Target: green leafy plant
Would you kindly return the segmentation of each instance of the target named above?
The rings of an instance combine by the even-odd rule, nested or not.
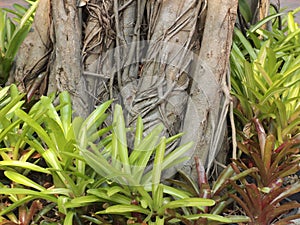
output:
[[[20,126],[21,121],[16,118],[14,114],[15,110],[20,108],[25,102],[21,99],[25,96],[19,93],[15,85],[11,85],[10,87],[6,87],[0,90],[0,134],[0,144],[2,148],[10,148],[10,152],[12,152],[14,158],[18,157],[18,150],[12,149],[17,145],[18,139],[18,130]],[[3,151],[0,153],[2,157],[7,158],[3,155]]]
[[[116,105],[114,111],[112,134],[109,137],[112,141],[108,144],[101,142],[97,145],[88,143],[86,148],[82,148],[81,151],[88,164],[99,174],[107,178],[99,188],[87,190],[89,194],[94,195],[106,201],[103,210],[95,213],[98,215],[106,215],[109,219],[107,223],[116,224],[117,221],[122,224],[130,223],[155,224],[177,224],[180,222],[184,224],[200,224],[201,218],[220,223],[232,223],[235,219],[205,212],[205,208],[214,205],[214,201],[209,198],[205,198],[198,196],[193,196],[187,191],[172,187],[162,182],[163,171],[166,169],[179,163],[186,159],[182,155],[193,145],[190,143],[180,146],[169,154],[165,155],[165,151],[166,145],[170,144],[183,134],[179,134],[170,138],[160,137],[163,127],[159,125],[143,138],[143,124],[140,117],[136,125],[134,144],[132,149],[128,149],[127,136],[128,131],[125,126],[122,110],[120,106]],[[115,214],[123,217],[110,217]]]
[[[28,175],[28,170],[37,171],[44,173],[49,172],[38,166],[28,162],[27,160],[33,157],[35,151],[31,149],[25,149],[20,137],[21,137],[22,121],[15,116],[14,112],[22,107],[24,103],[22,99],[25,95],[19,93],[15,85],[11,85],[10,87],[6,87],[0,90],[0,155],[1,159],[0,164],[0,168],[5,171],[3,175],[2,172],[0,176],[1,178],[0,189],[5,188],[10,182],[9,177],[16,176],[16,171],[24,170],[24,175]],[[31,201],[32,199],[22,192],[17,193],[11,192],[9,199],[3,196],[0,198],[2,199],[0,207],[1,211],[0,222],[5,224],[9,221],[10,224],[30,224],[28,223],[34,219],[36,213],[40,208],[40,201],[33,201],[31,205],[27,209],[26,201]],[[18,206],[17,215],[13,212],[10,211],[6,213],[6,219],[2,216],[7,209],[11,208],[11,203],[7,202],[19,202]],[[18,179],[27,178],[21,177],[17,177]],[[9,167],[13,165],[13,168]]]
[[[21,44],[27,35],[31,27],[35,10],[36,10],[39,1],[32,1],[26,0],[30,5],[29,9],[26,8],[18,4],[14,4],[14,10],[6,9],[0,9],[0,84],[3,85],[7,81],[11,67],[12,67],[13,61]],[[7,12],[15,14],[14,21],[7,16]]]
[[[287,185],[284,181],[288,180],[288,176],[296,173],[299,169],[299,141],[298,137],[300,125],[299,114],[299,101],[300,91],[299,86],[300,78],[299,74],[300,68],[299,64],[300,56],[299,28],[293,17],[294,12],[289,12],[282,29],[274,26],[272,31],[264,30],[260,28],[266,21],[271,21],[280,14],[272,15],[248,29],[246,36],[238,30],[235,31],[235,38],[231,55],[231,68],[232,94],[237,98],[236,107],[234,111],[240,140],[238,144],[240,159],[234,159],[231,167],[239,178],[234,180],[230,179],[224,184],[232,186],[232,191],[229,195],[243,210],[243,211],[251,220],[250,224],[289,224],[292,219],[299,218],[299,215],[288,216],[288,212],[300,206],[298,202],[283,202],[290,196],[300,191],[300,184]]]
[[[125,128],[122,110],[119,104],[115,106],[112,126],[103,126],[108,115],[105,113],[112,101],[105,102],[100,106],[86,119],[76,118],[72,119],[72,113],[70,96],[65,92],[59,95],[59,103],[55,108],[53,104],[54,96],[47,97],[43,96],[27,113],[23,109],[24,104],[23,95],[18,93],[15,85],[0,90],[3,107],[0,110],[2,129],[0,133],[2,147],[0,151],[1,157],[0,168],[3,172],[0,192],[2,201],[0,215],[1,223],[20,224],[40,223],[47,224],[52,221],[67,224],[96,223],[116,224],[131,222],[153,224],[177,224],[181,222],[187,224],[192,224],[200,218],[226,223],[232,222],[232,219],[204,212],[205,207],[213,206],[215,201],[208,198],[192,197],[188,192],[161,183],[164,170],[181,162],[186,159],[180,156],[192,147],[192,142],[179,147],[165,156],[166,145],[170,144],[183,134],[168,138],[161,137],[163,127],[159,125],[145,137],[143,137],[143,124],[140,117],[135,130],[134,146],[131,150],[127,145],[127,134],[131,129]]]
[[[60,94],[60,104],[55,107],[52,102],[55,97],[42,97],[40,101],[35,104],[27,114],[21,107],[24,102],[19,100],[24,96],[19,94],[15,98],[7,97],[7,104],[0,110],[0,114],[5,118],[13,118],[16,120],[7,122],[0,133],[2,144],[7,146],[0,149],[1,158],[0,165],[0,170],[4,170],[0,191],[2,202],[0,214],[0,220],[5,223],[9,220],[13,224],[28,224],[32,222],[46,223],[54,219],[58,222],[64,222],[64,224],[74,224],[74,221],[86,221],[84,215],[89,215],[89,209],[95,206],[94,202],[98,202],[98,198],[94,196],[90,196],[74,203],[69,203],[73,200],[86,195],[86,191],[89,186],[94,188],[98,187],[95,181],[101,179],[91,168],[87,166],[85,161],[80,155],[77,146],[77,140],[82,140],[81,136],[83,132],[89,132],[90,136],[86,139],[100,137],[96,134],[106,133],[110,128],[105,128],[98,130],[95,124],[101,125],[107,116],[105,112],[111,103],[111,101],[107,102],[100,106],[85,120],[78,118],[72,119],[72,113],[70,96],[65,92]],[[48,215],[55,215],[55,211],[62,215],[51,219]],[[10,88],[15,91],[15,85]],[[5,87],[6,92],[10,89]]]
[[[300,78],[299,74],[300,66],[299,62],[300,58],[300,54],[299,29],[293,19],[293,14],[289,12],[287,24],[282,30],[274,29],[274,31],[260,30],[262,22],[249,29],[247,38],[238,30],[235,31],[235,39],[231,55],[231,71],[232,93],[237,99],[237,105],[235,110],[236,120],[240,130],[243,130],[242,136],[249,137],[250,134],[247,126],[253,118],[257,118],[263,121],[264,126],[268,128],[269,132],[273,133],[280,144],[299,133],[299,128],[300,122],[299,118],[300,108],[299,101],[300,91],[299,86]],[[264,37],[261,41],[260,36]]]
[[[235,174],[233,169],[231,166],[227,166],[218,177],[214,182],[213,185],[209,182],[207,178],[205,169],[201,162],[200,158],[195,158],[198,178],[197,183],[189,178],[189,176],[182,171],[179,171],[178,175],[178,179],[168,179],[168,181],[174,185],[182,190],[186,191],[195,197],[199,197],[208,199],[212,199],[215,201],[215,205],[208,207],[204,207],[203,212],[209,214],[216,215],[223,215],[224,217],[222,224],[231,223],[243,223],[250,222],[250,219],[246,216],[239,215],[235,215],[231,212],[233,203],[234,203],[233,199],[229,197],[229,193],[233,194],[235,192],[228,180],[232,180],[233,181],[238,180],[240,176]],[[197,219],[195,224],[220,224],[220,222],[209,220],[206,218],[202,217]]]

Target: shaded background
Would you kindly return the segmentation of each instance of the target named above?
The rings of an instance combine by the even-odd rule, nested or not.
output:
[[[290,10],[300,7],[300,1],[298,0],[281,0],[280,3],[280,5],[282,9],[287,8],[285,9]],[[300,23],[300,12],[298,12],[295,17],[295,19],[298,23],[299,25]]]

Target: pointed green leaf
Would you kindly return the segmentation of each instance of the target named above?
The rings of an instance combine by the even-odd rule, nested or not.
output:
[[[34,120],[27,114],[23,111],[19,109],[18,108],[15,112],[18,117],[26,122],[27,124],[28,125],[34,129],[35,131],[46,144],[47,144],[49,148],[56,149],[56,147],[51,139],[44,129]]]
[[[43,173],[50,174],[50,172],[46,169],[36,165],[28,162],[24,162],[16,160],[12,160],[10,161],[0,161],[0,167],[3,166],[17,167],[21,168],[35,171]]]
[[[97,212],[95,213],[98,214],[120,214],[132,212],[138,212],[143,214],[148,215],[151,213],[150,211],[143,208],[139,206],[133,205],[114,205],[109,207],[105,210]]]
[[[249,54],[252,60],[256,59],[256,54],[253,48],[250,43],[244,36],[241,31],[236,28],[235,27],[234,33],[235,31],[235,35],[237,35],[237,36]]]
[[[47,200],[51,202],[57,202],[57,198],[53,196],[46,194],[44,194],[39,191],[34,191],[29,189],[23,188],[0,188],[0,194],[6,195],[10,195],[14,194],[19,195],[25,195],[32,196],[34,197],[31,199],[40,198]],[[0,214],[1,216],[1,211]],[[22,200],[21,198],[20,200]]]
[[[143,119],[139,116],[138,116],[136,124],[136,129],[134,143],[134,148],[135,150],[140,143],[143,137],[143,132],[144,128],[142,120]]]
[[[166,138],[164,137],[162,137],[159,145],[156,150],[153,166],[152,173],[152,193],[156,193],[159,185],[161,181],[161,176],[163,167],[162,166],[163,161],[166,147]]]
[[[192,143],[194,142],[189,142],[189,143],[182,145],[177,148],[167,155],[164,159],[162,165],[162,170],[166,169],[170,167],[170,165],[174,165],[174,163],[177,164],[184,154],[190,150],[194,144]]]
[[[215,203],[215,201],[210,199],[196,198],[186,198],[188,199],[183,199],[172,201],[164,205],[158,210],[158,214],[162,214],[166,209],[174,209],[184,207],[197,207],[199,208],[205,206],[213,206]]]
[[[114,116],[113,121],[114,125],[113,129],[113,133],[115,136],[117,145],[116,148],[117,148],[116,155],[112,155],[112,157],[116,159],[117,162],[119,157],[120,161],[120,162],[123,167],[124,167],[125,173],[130,174],[131,174],[131,170],[128,155],[127,140],[126,133],[125,122],[122,109],[120,105],[115,105],[114,112]]]
[[[75,216],[75,212],[71,211],[68,211],[64,220],[64,223],[62,224],[67,225],[73,225],[74,224],[73,221],[73,217]]]
[[[97,196],[93,195],[88,195],[86,196],[80,196],[73,199],[65,204],[65,207],[68,208],[74,209],[75,208],[89,206],[97,202],[102,202]]]
[[[19,173],[18,173],[11,171],[5,171],[4,173],[6,177],[15,182],[19,184],[26,185],[24,186],[30,187],[36,189],[40,191],[42,191],[47,190],[44,187],[38,184],[30,179]]]
[[[89,194],[97,196],[98,198],[106,200],[112,202],[117,203],[115,204],[130,205],[131,203],[131,198],[128,197],[122,194],[117,194],[117,193],[113,195],[109,196],[107,194],[107,190],[103,189],[99,188],[101,189],[88,189],[87,192]]]

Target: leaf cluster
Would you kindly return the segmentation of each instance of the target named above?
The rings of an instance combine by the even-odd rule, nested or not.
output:
[[[98,129],[90,124],[101,125],[106,117],[105,111],[112,102],[107,102],[98,108],[85,120],[78,118],[72,119],[72,112],[70,96],[65,91],[58,96],[60,101],[57,107],[53,105],[54,96],[43,97],[26,113],[23,108],[23,95],[18,93],[16,86],[12,85],[1,90],[1,105],[0,112],[1,122],[0,142],[2,146],[0,150],[1,159],[0,168],[3,172],[0,191],[2,201],[0,215],[0,221],[6,223],[8,219],[12,224],[50,223],[55,212],[63,215],[56,218],[58,223],[65,220],[65,224],[74,224],[71,222],[82,214],[82,209],[88,205],[87,209],[94,207],[93,203],[98,201],[97,197],[89,198],[89,202],[83,201],[72,203],[73,200],[86,195],[87,188],[97,188],[97,180],[101,179],[86,163],[85,159],[81,156],[77,140],[81,140],[84,133],[90,133],[88,140],[94,139],[98,132],[103,133],[108,132],[107,128]]]
[[[278,14],[272,15],[250,28],[247,33],[246,38],[237,28],[235,31],[235,38],[231,54],[231,73],[232,93],[237,100],[235,112],[236,120],[239,130],[243,131],[240,135],[247,138],[252,135],[254,128],[250,129],[249,124],[253,118],[257,118],[262,121],[268,132],[273,134],[280,144],[299,133],[299,128],[300,122],[299,118],[300,110],[299,98],[300,94],[299,84],[300,80],[300,40],[298,24],[293,19],[293,12],[289,12],[285,25],[282,30],[275,28],[271,31],[261,29],[262,24],[278,16]]]
[[[34,13],[37,7],[39,0],[34,1],[26,0],[30,5],[29,9],[19,4],[13,4],[14,10],[9,9],[5,9],[0,8],[0,84],[3,85],[5,84],[8,78],[9,74],[11,68],[15,57],[20,46],[30,30],[33,21]],[[12,18],[7,15],[8,12],[15,16]]]
[[[282,30],[274,26],[272,30],[265,30],[261,28],[264,23],[271,21],[275,18],[282,15],[282,13],[271,15],[250,28],[245,35],[236,28],[235,35],[231,56],[231,71],[232,93],[236,101],[236,106],[234,111],[239,137],[238,147],[240,158],[234,159],[230,166],[234,170],[235,176],[228,179],[227,186],[231,185],[232,191],[228,196],[242,208],[244,213],[250,218],[250,224],[290,224],[293,219],[300,217],[299,215],[288,215],[290,211],[300,206],[298,202],[289,200],[289,197],[296,193],[300,192],[300,185],[299,181],[292,185],[287,183],[289,176],[295,174],[300,170],[299,163],[299,134],[300,122],[299,118],[300,108],[299,100],[300,94],[299,84],[300,80],[300,68],[299,64],[300,56],[299,28],[293,17],[297,10],[289,12]]]
[[[300,218],[299,214],[282,217],[281,216],[288,213],[292,210],[300,207],[300,203],[293,201],[284,201],[294,194],[300,192],[300,181],[293,184],[285,184],[286,178],[300,170],[300,140],[296,139],[291,139],[276,147],[276,139],[272,134],[266,135],[263,126],[256,118],[254,121],[257,132],[258,142],[249,139],[237,144],[239,148],[243,153],[241,159],[233,160],[231,166],[239,177],[236,181],[230,178],[229,182],[237,194],[229,194],[230,197],[241,206],[246,214],[251,220],[251,224],[290,224],[292,219]]]
[[[202,196],[192,196],[189,192],[169,185],[163,182],[163,171],[187,159],[183,155],[191,148],[192,142],[178,147],[170,153],[166,154],[165,150],[167,145],[173,144],[182,134],[167,138],[162,136],[163,126],[159,125],[144,137],[143,121],[139,118],[135,128],[126,128],[122,108],[118,105],[114,105],[113,124],[107,125],[106,120],[109,115],[107,111],[112,104],[111,100],[100,105],[85,119],[78,117],[73,118],[73,114],[70,96],[65,92],[59,93],[59,102],[55,107],[53,103],[55,96],[44,96],[28,110],[25,108],[24,95],[19,93],[16,85],[0,89],[0,172],[0,194],[1,198],[0,211],[0,224],[49,224],[53,223],[74,224],[125,224],[129,223],[160,224],[194,224],[203,218],[213,224],[234,222],[237,218],[223,217],[216,213],[212,214],[204,209],[214,206],[215,200]],[[129,148],[127,137],[130,133],[135,135],[133,146]]]

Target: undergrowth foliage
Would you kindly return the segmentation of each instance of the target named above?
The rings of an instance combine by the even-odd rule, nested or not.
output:
[[[232,94],[236,97],[236,106],[234,110],[239,140],[237,144],[239,159],[234,159],[230,166],[239,177],[236,181],[229,178],[227,182],[231,185],[234,192],[228,195],[242,208],[242,210],[250,219],[250,224],[291,224],[293,219],[300,218],[300,214],[289,214],[292,210],[300,207],[299,203],[288,199],[294,194],[300,192],[300,184],[299,180],[291,186],[288,182],[289,177],[300,170],[299,156],[300,101],[300,66],[299,29],[293,17],[294,12],[289,12],[282,30],[277,29],[278,24],[274,24],[273,31],[262,30],[261,25],[282,14],[272,15],[250,28],[245,37],[239,30],[235,30],[235,38],[231,55]]]
[[[276,147],[276,140],[272,134],[266,135],[263,127],[257,118],[253,120],[256,128],[256,133],[253,138],[238,143],[239,148],[243,154],[241,159],[233,160],[231,166],[234,170],[236,174],[245,174],[238,179],[239,183],[229,179],[229,182],[238,194],[229,194],[229,197],[233,198],[243,209],[246,214],[251,220],[251,224],[290,224],[292,219],[300,218],[299,214],[287,216],[279,219],[278,218],[296,208],[300,208],[300,203],[293,201],[283,202],[294,194],[300,192],[300,183],[299,181],[291,185],[284,185],[284,179],[300,170],[300,159],[299,154],[300,140],[295,139],[291,139],[284,142],[280,146]]]
[[[88,117],[84,120],[78,117],[72,118],[72,110],[70,96],[65,92],[60,93],[58,106],[53,105],[54,95],[49,97],[43,96],[28,112],[24,111],[24,95],[17,92],[16,85],[3,88],[0,92],[0,112],[1,122],[0,139],[1,147],[0,152],[1,186],[0,191],[1,199],[0,224],[52,224],[50,222],[68,224],[123,224],[132,223],[155,224],[200,224],[202,217],[211,224],[220,223],[231,223],[239,221],[248,221],[248,217],[234,216],[223,216],[216,213],[210,213],[205,209],[214,205],[215,201],[204,196],[194,196],[182,189],[170,186],[162,182],[162,174],[164,170],[185,160],[182,156],[192,145],[192,143],[180,146],[171,153],[165,155],[166,146],[181,136],[181,134],[166,138],[161,135],[162,129],[161,124],[143,138],[143,124],[140,117],[134,130],[135,140],[133,149],[128,150],[126,137],[127,133],[133,131],[124,126],[124,119],[122,110],[119,105],[114,105],[113,124],[106,126],[105,121],[108,116],[107,109],[111,106],[112,101],[105,102],[101,105]]]
[[[300,88],[299,84],[300,78],[300,38],[298,24],[294,22],[293,16],[292,12],[288,12],[288,17],[287,24],[282,30],[276,29],[269,31],[259,29],[263,23],[275,17],[271,16],[248,30],[246,38],[239,30],[235,29],[235,38],[232,49],[231,56],[231,71],[232,93],[237,99],[235,111],[236,121],[241,135],[247,138],[251,137],[252,133],[250,121],[254,118],[260,119],[269,132],[275,135],[278,145],[299,133],[300,117],[300,103],[299,105]]]
[[[0,8],[0,85],[4,85],[8,79],[11,68],[16,55],[19,48],[25,38],[30,30],[33,20],[35,11],[38,5],[39,0],[26,0],[26,2],[30,4],[30,7],[28,8],[18,4],[13,4],[14,9],[5,9]],[[8,16],[8,12],[9,14],[14,16],[12,18]]]
[[[292,185],[287,182],[288,178],[300,170],[300,140],[299,136],[300,120],[300,84],[300,39],[298,26],[293,19],[293,12],[290,12],[283,30],[274,29],[270,31],[260,29],[260,25],[282,14],[272,15],[249,29],[245,37],[240,31],[236,30],[231,57],[232,93],[235,98],[236,107],[234,111],[238,134],[238,158],[232,160],[214,182],[210,183],[200,159],[195,159],[199,179],[195,181],[181,170],[175,178],[164,180],[164,170],[182,163],[186,158],[182,156],[192,147],[193,143],[178,146],[172,153],[166,153],[166,147],[172,144],[184,134],[178,134],[167,138],[162,136],[163,126],[159,125],[144,136],[144,123],[139,116],[135,127],[125,127],[122,108],[111,100],[99,105],[86,119],[74,117],[70,95],[66,92],[60,93],[58,97],[54,95],[44,96],[29,109],[25,101],[25,95],[20,93],[15,85],[0,89],[0,224],[12,225],[17,224],[63,224],[67,225],[80,224],[162,224],[237,224],[281,225],[290,224],[293,219],[300,218],[300,214],[291,214],[292,209],[300,208],[299,202],[290,200],[291,196],[300,191],[300,181]],[[132,146],[128,144],[128,136],[135,137]],[[0,25],[0,33],[10,36]],[[6,19],[4,13],[0,10],[0,19]],[[60,101],[53,103],[56,98]],[[18,28],[11,27],[12,31]]]

